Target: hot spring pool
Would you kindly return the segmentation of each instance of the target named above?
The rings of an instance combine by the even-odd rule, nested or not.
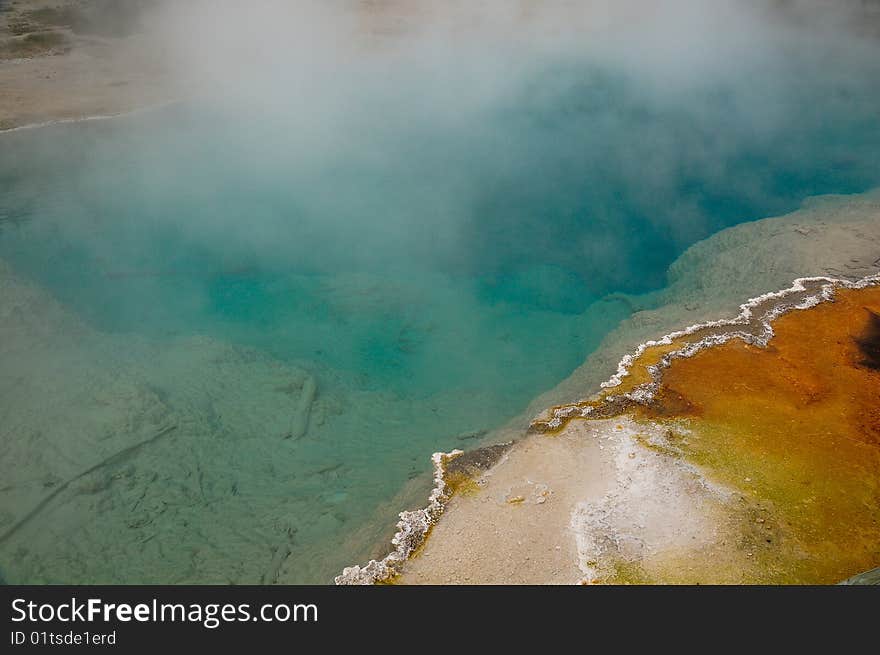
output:
[[[631,310],[620,294],[644,294],[664,286],[666,267],[689,245],[733,224],[794,210],[808,195],[859,192],[880,183],[880,91],[875,61],[835,66],[804,60],[788,69],[705,82],[667,93],[611,68],[583,60],[547,61],[487,103],[453,95],[441,110],[431,102],[431,80],[370,80],[328,111],[313,109],[308,99],[249,116],[197,101],[121,118],[21,131],[0,136],[0,254],[17,282],[2,286],[4,354],[0,369],[4,488],[0,497],[0,572],[10,582],[327,582],[344,566],[367,555],[393,525],[398,495],[409,483],[419,497],[431,452],[475,445],[489,431],[520,415],[531,400],[563,380]],[[60,488],[47,505],[27,515]]]

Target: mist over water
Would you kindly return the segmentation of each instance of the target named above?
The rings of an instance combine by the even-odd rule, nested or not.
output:
[[[228,525],[266,539],[252,550],[222,547],[228,536],[198,503],[189,519],[219,549],[184,579],[211,583],[243,556],[273,560],[278,516],[295,532],[281,581],[322,582],[374,544],[339,545],[368,520],[391,519],[400,508],[388,504],[408,480],[426,471],[430,452],[471,446],[473,434],[496,428],[567,376],[631,309],[611,294],[644,294],[664,286],[666,267],[689,245],[733,224],[791,211],[812,194],[859,192],[880,183],[880,59],[876,42],[826,22],[790,23],[755,4],[674,2],[657,14],[644,3],[623,3],[616,10],[535,8],[533,14],[490,3],[467,21],[453,11],[408,19],[409,30],[395,37],[375,36],[384,18],[308,4],[265,3],[252,12],[199,4],[152,17],[152,25],[177,64],[179,86],[193,90],[181,104],[130,117],[7,134],[0,141],[0,256],[21,276],[34,281],[114,343],[113,367],[122,367],[118,343],[131,343],[130,368],[143,339],[157,345],[202,336],[256,351],[317,379],[317,401],[304,437],[285,440],[270,421],[259,447],[237,446],[234,468],[203,467]],[[65,545],[52,544],[17,569],[4,552],[3,575],[15,581],[69,581],[42,560]],[[174,362],[165,369],[137,364],[143,382],[173,406],[178,380],[196,370]],[[180,581],[173,561],[157,559],[129,581]],[[82,566],[76,582],[112,580],[97,551]],[[111,541],[130,539],[119,514],[94,514]],[[149,465],[175,483],[161,464],[179,453],[157,445]],[[233,420],[219,413],[212,429],[234,440]],[[214,437],[178,428],[177,446]],[[258,567],[226,576],[238,582],[259,582]],[[250,482],[254,501],[243,507],[239,496]],[[169,524],[164,539],[183,528]]]

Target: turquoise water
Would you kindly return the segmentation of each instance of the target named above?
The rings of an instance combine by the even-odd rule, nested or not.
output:
[[[859,192],[880,183],[878,64],[860,59],[837,66],[803,60],[792,68],[707,82],[668,92],[581,60],[550,61],[486,104],[458,107],[454,96],[442,113],[418,101],[426,81],[411,80],[408,94],[373,81],[347,110],[299,122],[300,104],[243,115],[202,103],[188,103],[125,118],[11,133],[0,137],[0,256],[21,277],[37,284],[98,335],[64,348],[87,348],[89,362],[104,368],[89,379],[145,390],[177,422],[172,436],[145,447],[88,497],[60,499],[0,544],[2,577],[12,582],[324,582],[351,560],[365,556],[394,521],[396,493],[426,472],[431,452],[467,446],[520,413],[532,398],[563,380],[631,310],[608,294],[642,294],[664,286],[666,268],[688,245],[732,224],[790,211],[811,194]],[[36,387],[32,411],[55,404],[61,427],[42,429],[40,438],[62,440],[76,452],[68,473],[89,468],[92,443],[60,428],[93,409]],[[295,398],[309,375],[318,388],[304,434],[290,435],[278,415],[290,415],[296,403],[274,409],[259,390],[287,376]],[[25,501],[4,491],[0,530],[8,529],[41,498],[35,490]],[[26,432],[26,408],[6,394],[4,440],[16,441]],[[165,510],[135,524],[120,499],[143,498],[142,492]],[[58,364],[52,384],[80,387],[84,369]],[[26,381],[28,373],[0,364],[3,388]],[[36,477],[65,466],[31,452]],[[236,347],[218,366],[212,350],[196,337]],[[5,459],[3,474],[10,479],[31,463]],[[59,526],[50,513],[65,511],[77,517]],[[133,402],[115,395],[109,403]]]

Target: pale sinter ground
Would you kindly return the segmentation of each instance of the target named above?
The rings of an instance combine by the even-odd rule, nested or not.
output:
[[[756,574],[747,552],[731,548],[731,527],[724,520],[724,506],[742,501],[738,493],[709,483],[698,470],[638,445],[634,435],[651,436],[651,426],[613,419],[608,421],[572,422],[557,436],[528,435],[477,481],[479,491],[455,495],[418,556],[406,564],[400,583],[575,583],[596,577],[595,563],[603,553],[637,560],[660,566],[666,553],[698,552],[716,558],[720,568],[739,572],[725,582],[749,581]],[[532,404],[535,409],[588,396],[614,372],[621,356],[643,341],[698,322],[735,316],[737,304],[766,291],[785,288],[796,278],[818,274],[857,280],[880,269],[880,196],[875,192],[861,196],[817,198],[807,202],[799,212],[733,227],[691,247],[671,268],[672,286],[662,294],[666,304],[655,310],[639,312],[620,326],[570,379]]]

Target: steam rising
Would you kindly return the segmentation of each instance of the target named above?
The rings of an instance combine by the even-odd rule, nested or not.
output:
[[[264,0],[242,3],[222,0],[159,4],[141,18],[185,103],[169,114],[164,131],[122,128],[112,141],[86,144],[88,163],[65,172],[59,185],[80,189],[65,199],[66,207],[81,205],[84,222],[65,220],[62,227],[73,241],[90,241],[91,223],[109,214],[89,205],[104,187],[133,190],[142,200],[136,222],[175,230],[236,266],[295,267],[302,271],[412,269],[480,275],[496,290],[520,284],[519,271],[535,268],[543,286],[573,288],[575,312],[610,291],[643,291],[661,286],[666,266],[688,245],[727,225],[793,209],[808,194],[858,191],[877,182],[879,40],[852,28],[866,25],[876,3],[764,2],[760,0],[579,2],[328,2]],[[115,251],[92,253],[102,261],[139,255]]]
[[[171,113],[163,135],[134,129],[88,153],[94,168],[77,168],[79,187],[125,186],[144,198],[138,221],[167,225],[232,262],[317,270],[402,268],[494,276],[496,287],[525,267],[560,267],[548,283],[577,279],[578,310],[609,291],[644,291],[662,285],[665,268],[686,246],[727,225],[793,209],[808,194],[859,191],[877,182],[879,42],[871,32],[879,3],[763,0],[577,2],[564,0],[503,2],[301,1],[262,0],[244,3],[223,0],[159,4],[141,18],[185,103]],[[107,180],[107,160],[124,158],[128,174],[116,169]],[[79,223],[63,226],[75,239]],[[94,208],[83,206],[87,221],[94,220]]]

